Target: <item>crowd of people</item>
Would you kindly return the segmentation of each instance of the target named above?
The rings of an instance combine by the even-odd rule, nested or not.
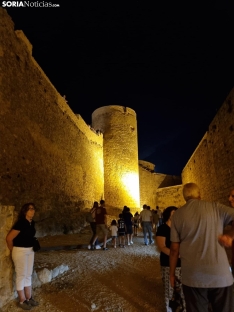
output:
[[[111,235],[113,248],[129,246],[134,244],[133,237],[138,235],[138,229],[142,228],[145,246],[154,244],[153,236],[155,235],[157,246],[160,251],[160,258],[161,274],[164,287],[165,301],[165,311],[170,312],[176,311],[199,312],[207,311],[218,312],[234,312],[233,292],[234,252],[234,187],[230,192],[228,199],[229,207],[216,202],[202,201],[199,187],[194,183],[188,183],[183,186],[183,194],[186,204],[178,209],[174,206],[169,206],[161,212],[158,205],[154,211],[144,203],[142,211],[132,214],[129,207],[124,206],[117,220],[113,219],[108,226],[107,213],[104,199],[99,202],[95,201],[87,216],[87,221],[91,224],[92,234],[88,248],[92,250],[99,249],[107,250],[107,236]],[[36,230],[34,221],[35,207],[34,202],[23,205],[19,213],[18,218],[6,238],[7,245],[11,253],[16,275],[16,288],[19,300],[19,307],[25,310],[30,310],[39,304],[32,296],[32,276],[34,261],[34,252],[33,247]],[[232,258],[229,264],[225,248],[232,248]],[[224,233],[224,228],[229,225],[229,230]],[[99,238],[104,239],[101,248]]]
[[[105,201],[101,200],[99,206],[98,202],[94,202],[94,204],[89,213],[87,221],[89,221],[93,234],[90,241],[90,243],[87,248],[93,250],[102,248],[97,242],[98,238],[103,237],[103,250],[108,250],[106,244],[108,233],[112,239],[112,244],[115,249],[118,243],[119,247],[125,248],[125,245],[133,245],[133,226],[134,228],[134,233],[136,233],[138,226],[139,222],[137,216],[138,212],[133,218],[133,216],[130,211],[130,207],[124,206],[122,213],[119,216],[118,220],[113,219],[111,223],[108,227],[107,220],[107,214],[105,206],[104,208]]]
[[[87,216],[87,220],[90,224],[93,234],[88,245],[88,249],[94,250],[101,248],[98,242],[97,244],[98,237],[104,236],[103,250],[109,250],[106,246],[106,240],[109,233],[112,239],[112,244],[115,249],[117,245],[118,246],[124,248],[128,245],[128,246],[133,245],[133,237],[138,235],[138,231],[140,227],[143,231],[144,237],[144,245],[150,245],[154,243],[153,236],[154,235],[153,231],[155,228],[155,234],[158,225],[162,224],[162,217],[159,208],[155,210],[151,210],[150,207],[145,204],[143,206],[143,210],[139,213],[138,211],[133,215],[131,212],[129,207],[125,206],[123,208],[122,213],[119,214],[119,218],[112,221],[109,227],[107,224],[107,215],[106,210],[103,205],[105,204],[104,200],[100,200],[100,205],[95,201],[93,206]]]

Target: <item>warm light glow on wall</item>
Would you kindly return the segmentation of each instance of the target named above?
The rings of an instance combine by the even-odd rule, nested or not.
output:
[[[122,176],[122,183],[123,187],[126,191],[128,196],[130,197],[132,202],[134,203],[136,207],[139,207],[139,178],[138,173],[127,173]]]
[[[96,158],[98,156],[98,160],[100,171],[104,176],[104,168],[103,159],[103,155],[100,156],[100,155],[96,155]]]

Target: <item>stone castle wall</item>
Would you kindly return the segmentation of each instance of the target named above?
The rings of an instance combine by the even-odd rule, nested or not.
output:
[[[183,183],[194,182],[200,186],[202,198],[209,200],[218,201],[227,205],[230,188],[234,187],[234,166],[233,162],[234,156],[234,89],[232,89],[211,123],[207,132],[204,136],[183,170],[182,175]]]
[[[37,207],[36,218],[37,236],[74,232],[78,232],[85,224],[85,208],[90,207],[94,200],[106,199],[108,213],[114,217],[118,215],[124,205],[130,206],[132,214],[146,202],[153,210],[157,204],[161,210],[171,205],[179,207],[184,204],[180,177],[154,173],[154,164],[143,161],[138,162],[137,133],[136,114],[132,109],[121,106],[105,106],[94,111],[92,117],[92,127],[102,132],[97,134],[87,126],[81,116],[73,113],[64,99],[56,90],[32,56],[32,46],[21,30],[14,32],[14,25],[6,11],[0,8],[0,63],[1,67],[0,80],[0,101],[1,105],[0,116],[0,204],[0,242],[0,279],[0,300],[12,299],[12,267],[5,241],[6,234],[11,227],[18,210],[24,202],[34,201]],[[201,186],[203,198],[210,200],[218,200],[226,204],[227,195],[230,187],[234,185],[233,177],[234,173],[233,159],[234,153],[234,91],[232,90],[182,172],[183,183],[196,182]]]
[[[154,172],[154,165],[148,162],[139,160],[139,182],[141,186],[140,189],[140,207],[142,208],[144,204],[150,205],[151,209],[155,209],[156,205],[156,190],[158,186],[156,175]]]
[[[151,209],[155,209],[158,205],[161,210],[167,207],[163,201],[162,203],[162,197],[158,198],[158,189],[161,189],[160,194],[162,194],[162,188],[167,188],[172,185],[173,193],[173,198],[175,198],[175,192],[174,185],[178,185],[181,184],[181,178],[177,176],[167,175],[154,172],[155,165],[149,162],[145,161],[139,160],[139,170],[140,192],[140,204],[141,208],[144,204],[150,205]],[[167,189],[165,196],[169,195]],[[175,206],[178,201],[176,200],[174,204]]]
[[[14,298],[13,283],[12,277],[13,275],[13,269],[11,257],[10,252],[6,247],[6,234],[10,231],[13,222],[16,216],[14,212],[14,206],[2,206],[0,203],[0,308],[8,301]]]
[[[156,204],[160,209],[162,211],[166,208],[170,206],[174,206],[178,208],[179,208],[185,204],[185,201],[182,194],[182,190],[183,186],[181,185],[174,185],[174,186],[159,188],[156,191]]]
[[[103,174],[103,136],[95,133],[89,128],[80,116],[73,113],[64,99],[56,90],[32,56],[32,47],[21,30],[14,32],[14,25],[4,9],[0,9],[1,37],[0,59],[2,68],[1,75],[0,102],[1,100],[0,121],[1,147],[0,152],[0,187],[1,191],[0,198],[1,205],[15,205],[17,210],[26,202],[34,201],[38,209],[36,215],[38,235],[55,234],[72,231],[77,232],[84,223],[82,216],[82,208],[91,207],[93,200],[99,200],[103,197],[104,189]]]
[[[96,130],[103,132],[103,146],[104,168],[104,189],[106,204],[121,208],[125,205],[131,208],[139,208],[140,201],[139,196],[139,183],[138,160],[137,124],[135,111],[127,107],[113,105],[102,107],[94,111],[92,115],[92,127]]]

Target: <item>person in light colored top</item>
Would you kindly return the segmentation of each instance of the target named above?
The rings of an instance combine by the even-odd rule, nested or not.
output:
[[[110,227],[111,234],[113,247],[116,248],[116,243],[118,231],[117,223],[116,220],[112,220]]]
[[[200,189],[195,183],[186,183],[183,188],[183,194],[186,204],[176,211],[172,217],[171,228],[170,265],[170,278],[171,286],[174,287],[175,283],[175,271],[179,253],[181,260],[181,268],[183,291],[185,298],[187,311],[192,312],[207,312],[210,304],[213,311],[222,312],[234,312],[233,297],[233,280],[224,246],[225,246],[227,235],[223,235],[223,231],[224,227],[234,220],[234,209],[219,203],[201,200]],[[230,239],[234,239],[234,230],[229,235]]]
[[[154,243],[153,239],[152,238],[152,230],[153,222],[152,213],[149,209],[148,211],[148,207],[145,203],[143,206],[143,210],[140,213],[140,220],[142,225],[144,237],[144,244],[146,245]],[[148,240],[147,235],[148,233],[149,238],[149,242]]]

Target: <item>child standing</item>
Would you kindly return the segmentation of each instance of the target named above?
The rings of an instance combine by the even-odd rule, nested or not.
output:
[[[126,232],[125,226],[125,222],[123,218],[123,214],[119,214],[118,227],[119,244],[119,246],[125,248],[125,230]]]
[[[112,220],[110,228],[112,240],[112,245],[113,243],[114,248],[116,248],[116,242],[118,230],[117,224],[116,220]]]

